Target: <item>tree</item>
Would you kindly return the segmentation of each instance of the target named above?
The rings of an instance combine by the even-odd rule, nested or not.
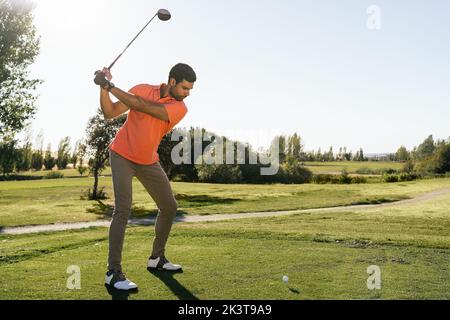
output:
[[[321,148],[319,148],[315,156],[315,161],[323,161],[323,157],[322,153]]]
[[[243,144],[237,141],[236,146],[243,147],[244,153],[244,163],[238,165],[243,177],[243,182],[248,183],[261,183],[267,181],[268,177],[269,178],[273,176],[265,176],[261,175],[261,171],[262,165],[258,160],[256,164],[250,164],[250,159],[257,159],[257,154],[249,143]]]
[[[414,172],[415,166],[413,161],[411,160],[407,160],[404,164],[402,169],[402,173],[403,172],[411,174]]]
[[[431,156],[432,156],[436,148],[433,137],[431,134],[430,136],[423,141],[423,143],[418,146],[414,153],[414,158],[417,160],[422,160]]]
[[[77,141],[75,144],[72,154],[72,156],[70,158],[69,162],[72,163],[74,168],[78,167],[77,166],[78,158],[79,154],[79,150],[81,143],[81,141]]]
[[[327,161],[335,161],[333,149],[333,147],[330,147],[330,148],[328,152],[324,154],[324,160]]]
[[[347,147],[342,147],[339,149],[339,153],[337,159],[340,161],[351,161],[353,157],[352,152],[347,152]]]
[[[301,137],[296,133],[294,133],[294,135],[288,137],[287,142],[287,155],[295,157],[297,159],[299,159],[303,149],[303,145],[301,143]]]
[[[274,143],[278,143],[279,149],[279,159],[280,163],[284,163],[285,160],[287,155],[287,152],[286,137],[282,135],[279,136],[276,136],[273,140],[271,144],[272,146]]]
[[[34,116],[36,110],[35,103],[36,97],[33,92],[42,81],[28,79],[29,72],[27,70],[28,66],[33,62],[39,51],[39,40],[36,36],[36,30],[32,23],[32,8],[31,1],[16,1],[0,0],[0,138],[12,137],[23,129],[28,121]]]
[[[43,151],[41,150],[37,150],[32,153],[32,162],[31,166],[34,170],[38,171],[42,170],[43,162],[44,164]]]
[[[352,152],[351,150],[350,152],[345,154],[345,157],[347,161],[351,161],[352,157],[353,157]]]
[[[181,142],[179,141],[172,141],[172,134],[175,130],[179,131],[183,137],[188,133],[184,130],[180,129],[175,129],[162,138],[160,145],[159,144],[158,153],[161,165],[164,170],[168,176],[169,180],[173,178],[177,166],[173,162],[171,157],[172,149]],[[193,155],[193,150],[192,153]]]
[[[33,153],[31,140],[27,139],[22,147],[19,151],[20,157],[20,162],[19,160],[16,166],[18,171],[28,171],[31,169],[32,161],[32,155]]]
[[[43,132],[41,130],[37,136],[35,142],[35,146],[36,150],[32,153],[32,165],[31,165],[33,169],[38,171],[42,170],[42,168],[44,161],[44,154],[43,150],[44,140]]]
[[[429,168],[431,168],[434,173],[440,174],[444,174],[448,172],[450,172],[450,144],[441,144],[429,161],[428,159],[423,162],[429,162]]]
[[[83,166],[85,158],[87,154],[87,146],[86,141],[80,141],[79,145],[78,146],[78,150],[77,157],[79,162],[79,166]]]
[[[158,152],[161,164],[169,179],[177,178],[183,181],[194,182],[198,181],[198,173],[196,164],[195,141],[195,136],[202,138],[202,137],[217,136],[215,133],[208,132],[203,128],[195,128],[191,127],[188,132],[187,130],[182,128],[177,128],[163,138],[159,146]],[[181,142],[179,139],[176,141],[172,141],[173,134],[177,134],[178,137],[189,138],[191,143],[190,144],[190,163],[186,163],[175,165],[172,160],[171,155],[173,148]],[[201,153],[203,156],[205,149],[212,143],[209,141],[205,141],[201,140]],[[224,148],[226,145],[226,138],[222,137],[224,140]]]
[[[364,156],[364,153],[362,148],[361,147],[359,151],[357,151],[357,152],[353,159],[354,161],[358,161],[362,162],[367,160],[366,159]]]
[[[401,146],[397,151],[395,155],[395,160],[398,161],[404,162],[410,160],[411,156],[410,157],[410,152],[405,148],[407,147]]]
[[[51,148],[51,144],[49,143],[46,151],[45,154],[43,163],[44,163],[45,170],[52,170],[56,163],[56,159],[53,157]]]
[[[282,166],[282,171],[284,174],[284,181],[280,181],[290,184],[299,184],[306,183],[310,181],[312,177],[312,172],[305,167],[301,165],[301,164],[297,158],[291,156],[288,156],[285,163]]]
[[[66,169],[68,162],[69,164],[70,156],[70,137],[65,137],[59,143],[57,156],[56,163],[58,167],[58,169],[63,170],[61,169]]]
[[[17,150],[18,152],[15,166],[17,171],[27,171],[31,169],[32,153],[32,141],[31,143],[32,137],[31,128],[27,127],[25,134],[24,142],[22,146]]]
[[[16,148],[17,140],[10,139],[6,140],[0,141],[0,167],[2,174],[4,177],[10,174],[14,171],[18,156],[18,151]]]
[[[109,157],[109,146],[118,131],[123,125],[127,117],[126,114],[109,121],[104,119],[103,112],[99,109],[96,115],[89,119],[86,131],[87,138],[86,139],[87,153],[89,157],[89,166],[90,172],[94,177],[94,184],[92,194],[88,195],[91,200],[98,200],[98,175],[105,169],[106,163]]]
[[[343,150],[341,146],[339,149],[339,154],[338,152],[337,159],[338,161],[342,161],[343,159]]]
[[[84,160],[86,156],[87,152],[87,146],[85,142],[81,142],[81,140],[78,145],[77,158],[79,162],[77,169],[81,176],[86,172],[88,168],[84,167]],[[75,165],[76,167],[76,162]]]

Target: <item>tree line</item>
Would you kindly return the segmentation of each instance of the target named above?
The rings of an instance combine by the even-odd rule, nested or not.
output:
[[[193,145],[191,152],[192,158],[189,164],[174,165],[171,159],[171,151],[180,141],[172,141],[172,132],[164,137],[159,148],[160,160],[167,173],[169,178],[181,181],[200,182],[216,182],[220,181],[248,183],[271,182],[280,182],[287,181],[287,176],[293,176],[292,170],[302,172],[302,177],[307,176],[303,166],[305,161],[370,161],[364,155],[363,148],[354,154],[345,147],[340,148],[338,153],[334,154],[332,146],[325,154],[321,150],[305,152],[300,135],[296,132],[292,135],[276,136],[271,144],[278,143],[279,149],[279,160],[281,173],[272,177],[261,177],[260,170],[264,165],[259,162],[255,164],[250,164],[249,157],[258,158],[257,154],[250,144],[234,141],[232,145],[234,149],[241,147],[245,150],[245,164],[221,165],[195,165]],[[99,109],[97,114],[88,120],[85,139],[78,141],[72,146],[70,137],[64,137],[58,145],[57,151],[53,151],[50,143],[44,151],[44,138],[42,133],[37,134],[33,148],[32,137],[28,132],[22,145],[15,139],[5,139],[0,142],[0,170],[3,177],[15,172],[34,170],[36,171],[58,169],[63,170],[70,166],[77,169],[82,176],[88,169],[94,176],[108,165],[108,147],[116,133],[126,120],[126,114],[112,121],[105,121]],[[449,171],[446,166],[446,154],[450,139],[434,141],[431,134],[420,144],[409,151],[402,145],[395,153],[387,155],[384,160],[401,162],[405,163],[406,171],[413,172],[445,173]],[[200,131],[202,135],[217,136],[203,128],[175,129],[178,136],[189,136],[193,142],[196,132]],[[203,141],[202,154],[211,142]],[[226,137],[221,137],[225,143],[230,140]],[[228,149],[224,148],[224,157]]]
[[[328,151],[323,151],[320,147],[316,152],[315,150],[309,151],[305,151],[300,135],[297,132],[292,135],[282,135],[274,137],[274,142],[278,141],[280,153],[279,156],[281,161],[283,161],[289,156],[293,157],[298,160],[305,162],[324,162],[347,161],[369,161],[369,159],[365,156],[362,147],[356,153],[350,152],[346,146],[339,148],[337,154],[331,146]]]
[[[429,135],[422,143],[415,147],[410,151],[403,146],[399,148],[393,157],[396,161],[404,162],[404,171],[411,172],[424,175],[429,174],[436,174],[441,175],[450,172],[450,137],[446,140],[434,140],[433,135]]]
[[[60,142],[56,153],[52,151],[52,145],[49,143],[44,151],[43,146],[43,135],[39,134],[36,139],[38,147],[34,147],[30,136],[26,137],[24,142],[20,147],[18,139],[11,139],[0,141],[0,171],[4,177],[15,172],[24,172],[32,170],[37,171],[59,169],[64,170],[71,164],[74,166],[84,166],[81,160],[84,156],[80,141],[76,142],[73,148],[71,146],[71,141],[70,137],[64,137]]]

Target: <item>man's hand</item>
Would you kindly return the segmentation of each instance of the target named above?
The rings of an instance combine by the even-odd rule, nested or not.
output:
[[[110,82],[112,78],[112,76],[110,72],[107,68],[103,68],[103,70],[102,71],[98,71],[95,73],[95,77],[94,82],[98,85],[104,89],[109,89],[115,86]]]
[[[112,76],[111,73],[109,69],[105,67],[101,72],[104,73],[107,80],[110,81],[112,80]]]

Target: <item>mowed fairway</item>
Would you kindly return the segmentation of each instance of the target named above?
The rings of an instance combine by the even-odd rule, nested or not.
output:
[[[345,170],[346,171],[351,174],[354,174],[365,170],[375,172],[380,172],[384,170],[402,170],[403,164],[398,162],[394,162],[382,161],[378,162],[374,161],[367,162],[345,161],[339,162],[305,162],[305,166],[315,174],[338,174]]]
[[[150,273],[145,269],[153,235],[153,227],[128,227],[124,252],[124,268],[128,276],[140,286],[139,292],[129,295],[108,291],[103,284],[108,244],[106,228],[33,235],[0,236],[1,251],[0,268],[0,299],[225,299],[450,299],[450,194],[415,204],[348,212],[304,213],[284,217],[235,220],[207,223],[175,224],[167,252],[169,258],[184,266],[184,273],[172,275]],[[381,269],[382,290],[367,290],[367,267],[375,265]],[[81,290],[70,290],[65,287],[69,276],[66,271],[70,265],[79,266],[81,271]],[[281,281],[284,275],[290,276],[287,285]],[[391,190],[396,190],[392,185],[384,185]]]
[[[388,202],[404,199],[420,194],[450,186],[450,179],[443,178],[391,184],[381,183],[354,185],[319,185],[315,184],[295,185],[229,185],[184,183],[176,182],[172,184],[179,206],[179,213],[183,215],[200,215],[268,211],[290,210]],[[93,186],[93,178],[70,178],[51,180],[43,180],[8,182],[0,182],[0,227],[46,224],[68,222],[93,221],[110,217],[114,206],[111,177],[101,177],[99,185],[104,188],[110,199],[99,201],[88,201],[80,199],[82,192]],[[156,213],[156,206],[139,181],[133,180],[133,217],[147,217]]]

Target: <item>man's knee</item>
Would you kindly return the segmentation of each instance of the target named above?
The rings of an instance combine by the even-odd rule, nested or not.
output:
[[[178,204],[177,202],[174,198],[169,201],[165,202],[161,207],[160,210],[168,214],[172,215],[176,215],[178,208]]]
[[[131,205],[116,204],[113,212],[113,216],[112,216],[114,220],[128,220],[128,219],[131,214]]]

